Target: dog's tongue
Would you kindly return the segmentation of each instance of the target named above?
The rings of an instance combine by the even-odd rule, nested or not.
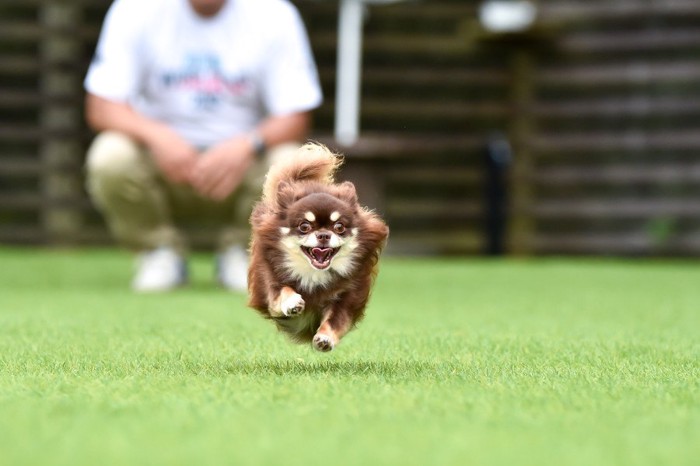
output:
[[[332,253],[332,248],[322,248],[316,247],[311,249],[311,252],[317,262],[321,263],[325,263],[330,257]]]

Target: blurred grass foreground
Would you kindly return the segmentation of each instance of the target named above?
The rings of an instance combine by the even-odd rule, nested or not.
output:
[[[586,260],[385,259],[365,321],[331,354],[316,354],[310,347],[293,345],[245,305],[245,296],[226,293],[209,284],[210,264],[202,255],[194,258],[193,286],[168,295],[140,296],[129,293],[130,257],[109,250],[47,251],[31,249],[0,249],[0,463],[7,465],[186,465],[261,464],[293,466],[329,462],[336,465],[696,465],[700,454],[700,349],[699,338],[700,269],[693,262]]]

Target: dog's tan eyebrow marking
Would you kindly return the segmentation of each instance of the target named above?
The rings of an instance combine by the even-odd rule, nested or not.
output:
[[[316,219],[315,215],[310,211],[309,211],[304,214],[304,218],[310,222],[314,222]]]
[[[333,211],[330,216],[330,220],[334,222],[338,220],[340,217],[340,213],[336,211]]]
[[[284,235],[288,235],[290,233],[291,229],[287,227],[280,227],[280,232]]]

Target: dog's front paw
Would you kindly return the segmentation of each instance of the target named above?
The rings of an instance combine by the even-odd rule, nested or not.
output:
[[[327,352],[333,350],[335,345],[331,337],[327,335],[321,333],[317,333],[314,337],[312,343],[314,348],[319,351],[323,352]]]
[[[297,293],[293,293],[284,299],[281,304],[281,310],[284,316],[290,317],[298,315],[303,312],[305,306],[305,302],[301,295]]]

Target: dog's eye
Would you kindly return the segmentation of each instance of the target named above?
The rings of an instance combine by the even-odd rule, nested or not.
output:
[[[335,233],[339,234],[343,234],[346,230],[346,228],[344,224],[340,222],[336,222],[333,228]]]
[[[304,221],[299,225],[298,230],[303,234],[309,233],[312,229],[312,227],[310,223],[306,221]]]

